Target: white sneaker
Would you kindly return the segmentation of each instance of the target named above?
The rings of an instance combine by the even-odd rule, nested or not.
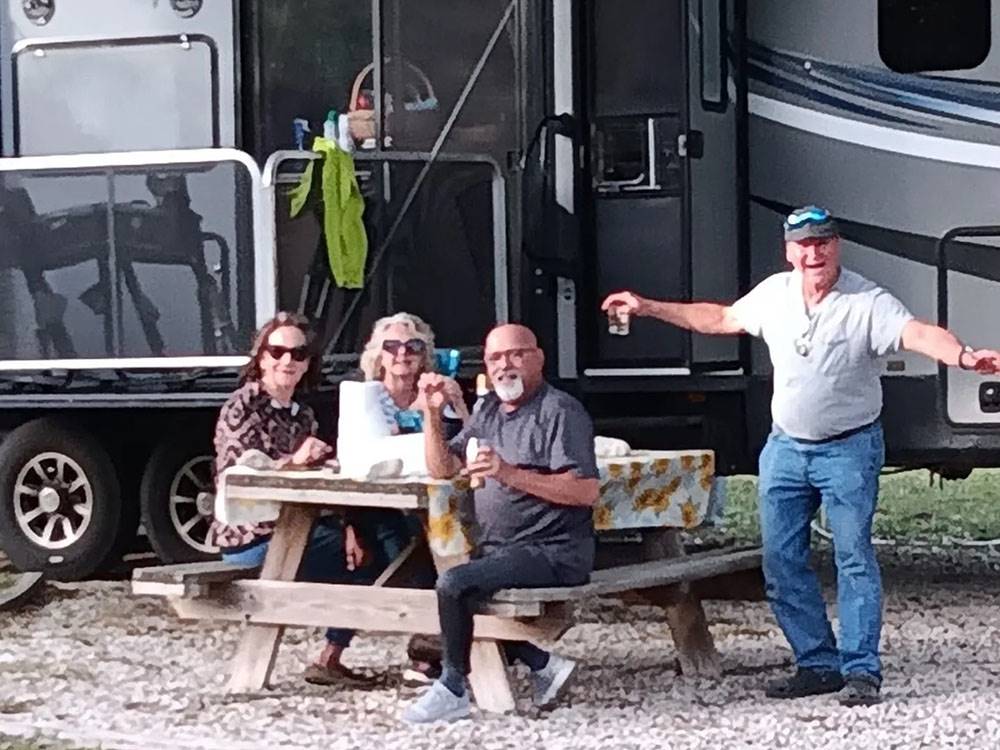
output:
[[[470,700],[468,690],[461,696],[457,696],[439,681],[435,681],[432,686],[402,712],[402,721],[413,724],[443,721],[454,721],[469,717],[470,713]]]
[[[431,686],[437,679],[424,672],[413,668],[406,668],[402,674],[402,686],[409,688],[425,688]]]
[[[554,704],[559,697],[563,689],[567,686],[577,667],[577,663],[569,659],[551,653],[547,665],[539,671],[529,673],[533,689],[533,700],[535,707],[546,708]]]

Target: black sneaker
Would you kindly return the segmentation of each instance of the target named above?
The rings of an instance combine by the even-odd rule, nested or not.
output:
[[[844,679],[839,672],[830,670],[821,671],[808,669],[798,669],[794,675],[770,682],[766,687],[765,692],[766,697],[777,699],[792,699],[838,692],[844,687]]]
[[[838,702],[842,705],[847,707],[875,705],[880,702],[880,684],[876,677],[866,674],[861,673],[848,675],[845,680],[845,685],[838,693]]]

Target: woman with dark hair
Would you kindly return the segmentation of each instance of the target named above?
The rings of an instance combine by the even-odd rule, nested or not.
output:
[[[312,349],[312,335],[305,317],[289,313],[280,313],[260,329],[255,338],[248,363],[241,374],[240,385],[222,407],[215,431],[216,477],[251,451],[265,454],[271,467],[301,467],[316,466],[333,459],[333,448],[316,436],[318,424],[311,408],[295,399],[300,389],[315,382],[318,368]],[[313,582],[371,584],[385,561],[393,559],[405,544],[405,538],[379,533],[377,565],[366,565],[368,556],[353,522],[329,515],[316,522],[303,561],[299,578]],[[275,525],[269,522],[248,526],[228,526],[215,521],[212,533],[225,561],[241,565],[262,565]],[[304,679],[315,684],[370,684],[372,680],[342,665],[341,656],[353,637],[353,631],[330,628],[326,634],[327,643],[318,660],[305,671]]]

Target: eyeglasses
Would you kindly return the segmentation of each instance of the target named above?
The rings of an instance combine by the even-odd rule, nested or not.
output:
[[[512,364],[519,365],[523,362],[525,356],[535,351],[535,348],[518,348],[488,353],[485,356],[485,361],[490,364],[495,364],[499,363],[506,357]]]
[[[791,213],[785,220],[785,228],[795,228],[806,224],[815,223],[824,223],[830,221],[831,217],[827,210],[819,208],[809,208]]]
[[[307,360],[310,356],[310,352],[306,346],[289,347],[271,344],[265,344],[263,350],[276,360],[281,360],[285,354],[290,354],[292,360],[299,362]]]
[[[426,342],[420,339],[415,338],[404,341],[389,339],[383,341],[382,346],[383,351],[394,356],[398,354],[401,349],[404,350],[406,355],[411,356],[422,354],[426,351]]]

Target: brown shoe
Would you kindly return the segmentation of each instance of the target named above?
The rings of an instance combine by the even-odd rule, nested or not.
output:
[[[339,662],[335,662],[326,666],[312,664],[303,672],[303,678],[307,683],[324,686],[342,685],[346,687],[367,688],[374,686],[378,679],[374,677],[352,670]]]
[[[410,638],[407,648],[407,654],[412,661],[434,664],[440,663],[442,659],[442,646],[440,636],[433,635],[416,634]]]

